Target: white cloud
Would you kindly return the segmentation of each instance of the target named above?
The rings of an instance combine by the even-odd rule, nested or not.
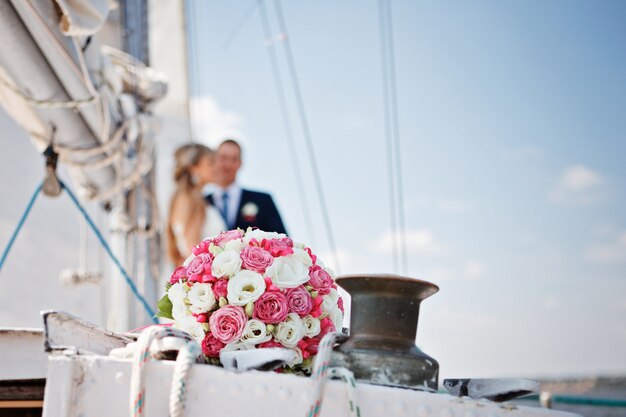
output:
[[[475,260],[471,260],[467,262],[467,263],[464,269],[464,273],[465,277],[472,279],[480,278],[480,277],[484,276],[485,272],[486,272],[486,268],[483,263]]]
[[[604,184],[605,180],[603,176],[590,168],[580,165],[573,165],[564,169],[560,176],[556,186],[552,192],[551,197],[554,201],[565,202],[589,203],[597,200]]]
[[[502,153],[502,158],[507,161],[523,161],[536,160],[542,158],[544,154],[543,150],[533,145],[526,144],[516,148],[505,149]]]
[[[613,241],[606,243],[591,246],[586,252],[586,257],[589,261],[602,264],[610,264],[626,262],[626,231],[623,231],[615,237]]]
[[[241,130],[241,126],[243,122],[243,117],[239,114],[235,112],[222,109],[214,98],[208,96],[190,97],[190,109],[192,129],[192,135],[195,135],[194,139],[207,145],[213,147],[217,146],[223,140],[227,138],[236,138],[238,141],[245,142],[245,138]]]
[[[442,244],[438,242],[431,230],[424,229],[418,230],[408,230],[404,235],[404,239],[408,253],[414,255],[440,256],[448,254],[448,249]],[[378,252],[387,253],[392,253],[395,243],[401,246],[403,237],[401,233],[387,230],[376,241],[374,246]]]

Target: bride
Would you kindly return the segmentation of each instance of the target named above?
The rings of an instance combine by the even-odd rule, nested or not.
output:
[[[208,204],[203,197],[202,188],[214,180],[214,154],[211,149],[203,145],[194,143],[181,146],[175,151],[175,168],[174,172],[175,190],[170,201],[168,222],[167,226],[168,256],[175,265],[180,265],[191,252],[193,246],[200,242],[202,238],[215,235],[222,231],[226,230],[226,226],[218,210],[213,206]]]

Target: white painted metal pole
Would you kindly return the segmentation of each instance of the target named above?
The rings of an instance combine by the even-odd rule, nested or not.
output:
[[[107,328],[114,331],[123,332],[128,331],[135,327],[135,323],[131,316],[132,310],[133,300],[131,296],[131,291],[123,276],[116,266],[111,262],[109,279],[111,291],[109,291],[109,307],[107,323]],[[128,234],[130,228],[130,220],[128,215],[122,207],[125,204],[118,204],[110,216],[110,227],[111,232],[110,241],[111,250],[125,267],[126,262]]]

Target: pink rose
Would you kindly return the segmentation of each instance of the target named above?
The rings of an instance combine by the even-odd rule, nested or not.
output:
[[[309,276],[310,278],[308,282],[320,295],[326,295],[330,293],[330,290],[334,282],[331,276],[322,268],[318,265],[314,265],[309,268]]]
[[[337,302],[338,308],[342,311],[340,312],[345,313],[344,308],[344,302],[342,297],[340,296],[338,296],[338,300]]]
[[[262,343],[257,346],[260,348],[270,348],[277,347],[284,348],[284,346],[278,342],[276,342],[273,338],[272,340]]]
[[[305,247],[305,250],[309,255],[311,259],[313,264],[316,264],[317,256],[313,254],[310,248],[309,247]]]
[[[215,311],[210,317],[209,324],[211,332],[217,339],[226,344],[227,344],[238,339],[242,336],[244,328],[248,320],[243,308],[238,306],[227,305]]]
[[[241,252],[241,268],[246,269],[263,274],[266,268],[274,262],[274,258],[270,252],[256,246],[246,246]]]
[[[215,296],[219,301],[220,296],[221,297],[226,298],[227,294],[228,280],[224,279],[220,280],[217,280],[213,285],[212,289]]]
[[[318,295],[317,297],[313,298],[313,307],[310,313],[312,317],[317,318],[321,316],[322,312],[322,310],[323,296]]]
[[[187,278],[187,272],[185,267],[180,266],[175,269],[170,278],[169,283],[174,284],[181,281],[182,280]]]
[[[321,330],[319,335],[318,336],[320,339],[327,334],[327,333],[336,331],[336,329],[334,323],[328,316],[320,321]]]
[[[212,241],[211,239],[206,239],[202,241],[192,249],[192,253],[197,256],[204,253],[209,253],[209,248]]]
[[[187,267],[187,271],[188,277],[190,282],[208,282],[212,281],[211,267],[213,259],[212,255],[207,253],[203,253],[198,255],[189,263]]]
[[[262,243],[262,247],[266,250],[270,252],[273,257],[286,256],[294,253],[293,248],[293,242],[290,238],[286,237],[285,238],[271,239],[263,239]]]
[[[244,235],[243,231],[239,229],[234,229],[236,230],[232,230],[221,232],[218,236],[213,239],[214,244],[223,248],[226,243],[232,240],[242,238]]]
[[[320,339],[316,337],[314,338],[304,337],[298,344],[301,350],[304,359],[306,359],[317,354],[319,347]]]
[[[219,357],[220,350],[226,345],[219,340],[211,333],[207,333],[204,338],[201,345],[202,351],[206,356],[211,357]]]
[[[254,304],[253,317],[267,324],[275,324],[281,322],[287,317],[289,310],[286,296],[280,292],[264,292]]]
[[[299,287],[287,289],[285,293],[288,303],[289,311],[297,314],[302,317],[303,317],[310,313],[313,307],[313,302],[312,298],[310,294],[303,286],[299,286]]]

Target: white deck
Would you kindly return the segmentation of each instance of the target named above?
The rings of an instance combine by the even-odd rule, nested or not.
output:
[[[238,374],[211,365],[194,365],[188,380],[189,391],[186,415],[236,416],[267,416],[307,416],[309,397],[313,381],[309,378],[266,372],[255,371]],[[45,395],[44,417],[108,417],[129,415],[129,399],[131,372],[131,361],[96,355],[80,355],[69,353],[51,356]],[[362,417],[386,416],[457,417],[565,417],[573,414],[537,408],[521,407],[481,400],[454,397],[444,394],[434,394],[404,389],[358,384],[358,399]],[[169,392],[174,363],[170,361],[153,361],[146,366],[146,417],[167,417]],[[327,384],[321,416],[329,417],[349,416],[346,388],[340,381],[331,381]]]
[[[42,379],[46,378],[47,370],[48,356],[44,349],[44,339],[43,330],[37,329],[0,328],[0,380],[19,380]]]

